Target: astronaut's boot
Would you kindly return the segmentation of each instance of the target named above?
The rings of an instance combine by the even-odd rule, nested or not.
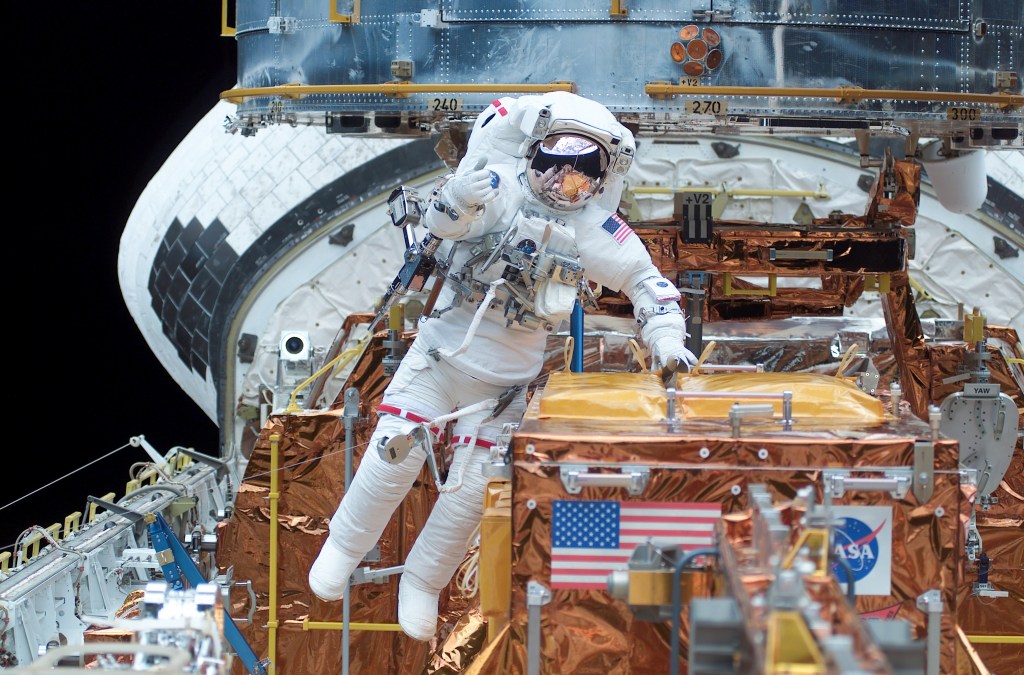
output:
[[[330,521],[330,532],[309,572],[308,579],[310,590],[321,600],[334,601],[342,598],[346,583],[365,555],[379,539],[394,511],[401,502],[417,477],[425,459],[425,452],[420,448],[414,448],[406,459],[399,464],[390,464],[381,459],[377,451],[377,439],[408,433],[415,424],[391,415],[382,415],[348,490]]]
[[[465,557],[472,536],[482,516],[483,497],[486,480],[482,473],[482,466],[488,455],[488,450],[478,447],[466,463],[463,473],[462,487],[458,491],[440,494],[423,529],[418,536],[406,560],[399,588],[398,620],[404,632],[415,639],[426,641],[434,637],[437,630],[439,594],[448,584]]]
[[[342,599],[346,583],[361,561],[365,554],[359,555],[345,550],[333,541],[332,537],[328,536],[318,556],[314,562],[309,572],[308,580],[311,591],[319,598],[326,601],[334,601]]]
[[[436,634],[438,614],[439,591],[422,587],[424,583],[413,575],[403,573],[399,586],[398,617],[399,623],[405,633],[414,639],[425,641],[432,639]]]

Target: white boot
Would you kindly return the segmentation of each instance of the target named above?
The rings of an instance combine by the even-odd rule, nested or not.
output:
[[[333,542],[332,538],[328,536],[317,558],[310,569],[308,580],[310,588],[317,597],[325,601],[335,601],[342,598],[347,581],[361,561],[362,556],[355,556],[343,550]]]
[[[399,586],[398,621],[404,632],[412,638],[423,641],[428,641],[435,636],[437,629],[439,593],[420,588],[416,578],[403,572]]]
[[[477,448],[466,463],[462,487],[457,492],[440,494],[423,529],[419,534],[405,561],[405,569],[400,580],[398,613],[400,625],[409,636],[419,640],[429,640],[435,636],[437,629],[439,594],[451,580],[459,565],[463,562],[468,546],[468,540],[480,522],[486,478],[482,475],[482,465],[488,455],[488,450]]]

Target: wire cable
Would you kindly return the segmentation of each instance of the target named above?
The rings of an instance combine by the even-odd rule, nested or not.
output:
[[[129,442],[112,451],[56,479],[14,500],[3,506],[0,506],[1,511],[49,487],[90,466],[105,459],[126,448],[133,447]]]

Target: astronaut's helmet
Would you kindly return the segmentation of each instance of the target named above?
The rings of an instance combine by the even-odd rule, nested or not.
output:
[[[536,143],[529,156],[526,175],[529,188],[540,202],[557,211],[575,211],[581,208],[600,191],[610,163],[609,151],[599,142],[583,133],[554,133]]]

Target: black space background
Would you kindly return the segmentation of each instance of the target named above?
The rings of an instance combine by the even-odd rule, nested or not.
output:
[[[143,435],[162,454],[177,444],[211,455],[220,454],[217,427],[169,376],[151,352],[124,304],[117,276],[118,242],[138,196],[178,143],[236,81],[237,50],[233,37],[221,37],[220,2],[189,0],[183,3],[107,2],[61,6],[19,2],[8,25],[9,83],[4,99],[5,152],[4,285],[6,292],[5,435],[0,473],[0,551],[9,550],[20,532],[31,525],[47,526],[84,507],[88,494],[123,493],[131,464],[149,459],[140,448],[127,448],[32,495],[38,489],[125,445],[132,436]]]

